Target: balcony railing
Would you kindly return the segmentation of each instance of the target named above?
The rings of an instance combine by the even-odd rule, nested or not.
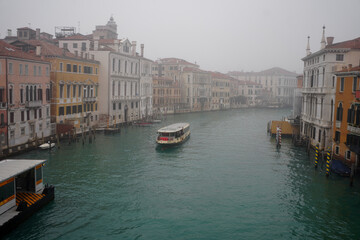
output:
[[[340,128],[341,126],[341,121],[338,121],[337,119],[336,124],[336,128]]]
[[[7,108],[7,103],[5,102],[0,102],[0,109],[4,109]]]
[[[96,101],[96,97],[84,97],[83,100],[83,102],[95,102]]]
[[[360,134],[360,126],[354,126],[348,125],[347,128],[348,131],[352,133],[359,134]]]
[[[41,107],[42,105],[42,101],[40,100],[36,100],[38,101],[26,101],[25,103],[25,107],[30,108],[34,108]]]

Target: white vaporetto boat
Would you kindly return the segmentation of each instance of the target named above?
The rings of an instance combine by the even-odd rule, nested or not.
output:
[[[43,144],[42,144],[38,147],[42,149],[47,149],[51,148],[55,146],[55,143],[45,143]]]
[[[186,141],[190,136],[190,124],[188,123],[176,123],[162,128],[157,131],[158,134],[156,142],[161,145],[175,145],[180,144]]]

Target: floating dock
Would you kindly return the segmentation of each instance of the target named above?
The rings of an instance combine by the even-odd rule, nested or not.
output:
[[[270,121],[268,124],[268,131],[272,137],[276,135],[277,126],[281,128],[282,136],[286,136],[290,137],[294,135],[299,135],[299,127],[295,125],[293,125],[288,121]]]

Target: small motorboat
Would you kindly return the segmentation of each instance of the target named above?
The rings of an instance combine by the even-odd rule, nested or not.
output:
[[[38,147],[44,150],[47,149],[51,148],[55,146],[55,143],[46,143],[42,144]]]

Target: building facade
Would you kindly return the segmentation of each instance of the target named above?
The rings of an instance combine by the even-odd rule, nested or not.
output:
[[[0,140],[1,150],[8,149],[10,153],[15,146],[20,150],[24,147],[24,144],[31,144],[38,139],[51,136],[50,109],[50,63],[41,59],[33,54],[26,53],[3,41],[0,41],[0,119]]]
[[[180,92],[179,81],[174,81],[173,79],[164,77],[153,77],[153,101],[154,115],[159,116],[163,114],[176,113],[179,109],[181,96]]]
[[[304,75],[302,92],[303,98],[301,118],[302,118],[301,131],[301,137],[309,139],[312,146],[318,145],[320,149],[327,149],[332,147],[332,130],[334,113],[335,93],[336,79],[335,72],[350,64],[358,64],[360,56],[360,38],[338,43],[333,43],[333,37],[327,38],[327,45],[325,41],[325,29],[324,27],[321,45],[321,49],[315,53],[311,53],[309,39],[306,51],[308,55],[302,59],[304,63]]]
[[[230,107],[230,83],[231,79],[232,78],[227,75],[217,72],[211,72],[212,82],[212,90],[211,88],[212,95],[211,110],[218,110],[229,109]]]
[[[333,127],[333,153],[335,158],[341,160],[350,166],[353,164],[358,165],[360,150],[360,89],[359,85],[360,75],[360,67],[355,67],[349,66],[349,67],[336,73],[336,84],[335,103]]]

